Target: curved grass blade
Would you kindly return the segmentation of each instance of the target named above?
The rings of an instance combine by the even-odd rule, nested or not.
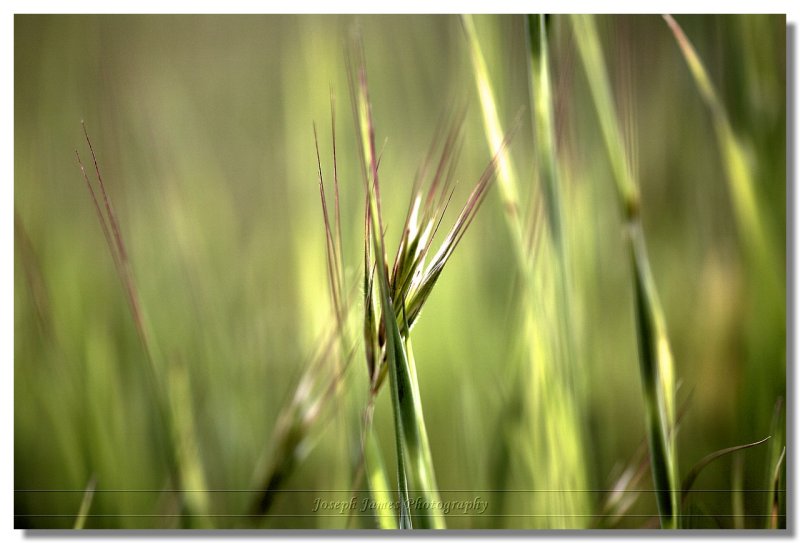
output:
[[[773,490],[767,496],[762,510],[769,513],[764,527],[771,528],[776,528],[780,519],[780,509],[782,494],[780,487],[781,468],[785,452],[786,432],[785,404],[783,398],[779,398],[775,403],[770,428],[770,432],[774,438],[771,440],[767,457],[767,463],[761,488],[767,488]]]
[[[754,442],[722,449],[711,453],[706,456],[693,466],[684,478],[681,487],[681,494],[682,504],[685,504],[692,487],[696,479],[704,468],[716,460],[726,455],[762,444],[769,440],[771,435],[761,440]]]

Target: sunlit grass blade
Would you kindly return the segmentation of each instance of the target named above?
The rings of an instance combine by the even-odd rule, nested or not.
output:
[[[169,361],[167,371],[167,375],[171,413],[175,422],[173,426],[173,444],[178,463],[181,467],[181,482],[188,491],[184,493],[184,499],[190,512],[209,512],[210,500],[206,488],[205,474],[200,460],[200,453],[192,406],[192,384],[190,379],[189,370],[185,362],[178,357]],[[212,526],[210,517],[199,516],[194,518],[197,526],[207,528]]]
[[[72,529],[78,530],[82,530],[86,523],[93,499],[96,486],[96,480],[93,475],[90,479],[84,492],[79,511]]]
[[[569,384],[574,383],[581,372],[576,345],[576,312],[573,307],[571,264],[568,229],[564,218],[562,177],[559,171],[559,166],[556,131],[556,111],[550,64],[551,60],[548,39],[548,28],[546,15],[528,15],[526,22],[528,46],[530,51],[528,68],[530,80],[529,89],[534,131],[536,164],[542,192],[549,237],[554,254],[551,260],[555,270],[553,280],[555,284],[556,310],[559,326],[555,341],[563,354],[563,371]],[[572,397],[577,401],[580,396],[575,387]]]
[[[675,384],[674,367],[665,322],[647,254],[640,216],[640,198],[632,166],[618,122],[607,71],[594,18],[589,15],[575,15],[572,20],[576,40],[601,128],[617,189],[618,198],[626,225],[634,285],[635,315],[639,353],[640,370],[644,395],[647,428],[653,478],[662,527],[676,529],[679,525],[677,462],[675,447]]]
[[[567,313],[561,313],[566,296],[566,274],[560,222],[554,223],[547,236],[534,235],[540,231],[538,209],[545,207],[550,219],[558,221],[557,168],[552,139],[552,103],[549,90],[543,92],[542,85],[549,85],[549,75],[541,51],[530,50],[538,55],[531,67],[535,136],[537,143],[536,165],[543,161],[549,164],[547,184],[550,193],[544,206],[534,204],[526,218],[519,201],[517,178],[510,155],[505,149],[498,161],[498,179],[503,199],[503,209],[520,280],[520,339],[524,344],[522,364],[517,367],[510,378],[524,400],[524,429],[518,434],[526,437],[515,440],[513,454],[522,458],[526,480],[522,488],[546,491],[531,494],[514,506],[535,515],[531,521],[542,528],[570,528],[583,527],[590,511],[586,489],[586,463],[583,458],[583,430],[576,391],[571,377],[575,372],[569,350],[569,337],[564,321]],[[467,14],[462,17],[483,115],[486,140],[492,150],[498,148],[502,131],[495,95],[473,18]],[[541,192],[539,185],[532,187],[535,204],[541,199]],[[517,407],[511,401],[505,407],[510,418]],[[552,513],[546,519],[537,513],[545,507]],[[540,48],[543,36],[536,34],[536,45]],[[549,136],[537,133],[543,127],[549,131]]]
[[[503,129],[498,113],[487,65],[482,51],[472,15],[462,15],[462,22],[467,38],[473,70],[481,104],[487,139],[491,149],[501,149],[503,140]],[[504,152],[499,156],[497,177],[503,203],[507,218],[507,224],[513,241],[512,245],[521,271],[529,268],[527,257],[524,251],[525,243],[524,229],[521,215],[517,175],[508,153]]]
[[[664,19],[672,32],[687,64],[700,94],[711,113],[718,144],[730,191],[739,228],[739,232],[758,267],[761,281],[769,281],[773,290],[778,287],[779,280],[774,268],[778,264],[775,254],[775,244],[765,226],[756,189],[754,167],[739,136],[734,132],[725,107],[716,90],[698,54],[678,23],[671,15],[664,15]]]
[[[639,206],[639,192],[631,168],[623,137],[619,126],[611,87],[596,26],[593,17],[588,15],[577,15],[571,17],[577,44],[589,85],[612,170],[618,194],[626,219],[637,214]]]
[[[371,426],[366,429],[364,458],[370,495],[375,508],[375,520],[379,529],[398,529],[398,523],[391,506],[395,501],[391,493],[391,488],[379,444],[375,435],[374,430]]]

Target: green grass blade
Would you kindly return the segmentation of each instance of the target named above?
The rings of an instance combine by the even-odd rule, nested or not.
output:
[[[630,167],[624,142],[617,120],[611,88],[600,42],[593,16],[589,15],[576,15],[571,17],[577,44],[587,78],[609,158],[620,199],[627,217],[638,212],[639,202],[638,190]]]
[[[733,203],[740,234],[760,270],[768,271],[763,277],[774,283],[778,275],[768,272],[777,262],[775,255],[774,243],[765,227],[756,192],[756,183],[753,166],[740,139],[733,130],[725,108],[698,54],[678,23],[671,15],[663,16],[673,34],[692,75],[701,97],[710,111]],[[770,284],[774,288],[778,285]]]
[[[674,399],[675,391],[673,362],[662,311],[657,296],[640,225],[633,225],[630,234],[632,263],[635,286],[635,308],[641,377],[643,384],[649,447],[651,455],[651,466],[662,528],[677,528],[679,512],[677,501],[678,494],[674,436]]]
[[[488,69],[478,41],[476,29],[471,15],[463,15],[462,20],[467,36],[481,102],[494,104],[495,100],[490,81]],[[502,196],[505,205],[512,209],[517,209],[519,200],[517,177],[507,153],[503,153],[498,164],[498,178]],[[490,142],[493,149],[500,149],[504,138],[502,128],[496,108],[483,108],[484,120]]]
[[[88,483],[83,496],[77,517],[73,526],[73,529],[78,530],[82,530],[85,525],[93,499],[96,486],[96,481],[93,475]]]
[[[427,449],[427,442],[416,377],[409,363],[404,341],[397,320],[389,280],[383,232],[377,162],[374,139],[374,131],[367,87],[366,72],[362,61],[358,66],[356,113],[361,138],[370,222],[371,236],[375,253],[382,317],[386,338],[385,348],[389,374],[395,430],[398,471],[398,485],[401,505],[400,528],[413,528],[412,517],[409,509],[410,499],[409,484],[413,490],[426,494],[436,491],[437,485],[429,465],[430,453]],[[419,517],[419,526],[426,528],[445,528],[444,519],[440,511],[434,508],[422,508]]]
[[[405,344],[408,362],[410,383],[413,391],[411,399],[414,404],[414,411],[419,437],[419,461],[421,465],[421,473],[425,475],[420,481],[423,496],[428,504],[432,504],[441,502],[436,481],[433,461],[422,407],[417,378],[416,366],[410,339],[406,339]],[[439,508],[431,508],[430,527],[441,529],[445,528],[444,516]]]
[[[769,444],[766,467],[761,488],[772,489],[766,498],[763,507],[769,514],[764,527],[771,528],[777,527],[781,512],[780,507],[782,497],[779,486],[786,439],[785,434],[786,425],[784,400],[780,398],[774,405],[772,418],[770,425],[770,431],[773,438]]]
[[[530,61],[529,67],[530,81],[529,89],[533,115],[534,137],[536,144],[536,162],[543,190],[550,237],[555,254],[552,259],[555,269],[554,278],[557,301],[557,310],[560,326],[557,340],[564,353],[566,374],[579,372],[575,327],[575,313],[571,291],[571,266],[567,227],[564,216],[561,181],[556,144],[555,111],[546,20],[545,15],[529,15],[527,21]],[[577,376],[569,374],[569,381],[574,382]]]
[[[487,65],[482,51],[473,19],[471,15],[462,15],[462,21],[470,51],[470,55],[481,104],[487,140],[491,149],[503,149],[503,130],[499,117]],[[524,233],[521,217],[517,176],[508,153],[504,151],[500,156],[497,169],[497,176],[504,207],[516,257],[521,270],[528,270],[530,266],[525,251]]]
[[[677,471],[675,445],[675,384],[674,367],[664,318],[648,258],[639,213],[639,194],[631,163],[617,119],[611,88],[594,18],[590,15],[576,15],[571,17],[578,48],[602,131],[617,188],[618,197],[627,229],[634,283],[635,310],[641,379],[643,385],[646,422],[651,459],[651,468],[662,528],[677,528],[679,524]]]
[[[762,444],[769,440],[771,435],[761,440],[746,444],[725,448],[711,453],[701,459],[698,463],[694,465],[684,478],[681,487],[681,493],[682,501],[686,500],[693,485],[702,470],[711,463],[720,458],[729,454]]]
[[[785,518],[782,524],[781,505],[782,499],[780,486],[783,463],[785,459],[786,447],[784,446],[776,462],[772,479],[772,485],[771,502],[769,522],[769,528],[776,529],[785,524]]]
[[[368,484],[372,501],[375,506],[375,519],[380,529],[398,529],[398,523],[390,506],[394,500],[391,494],[389,480],[386,473],[385,466],[379,444],[373,428],[371,426],[366,429],[366,440],[364,453]]]
[[[212,528],[210,517],[202,516],[209,512],[209,495],[207,491],[206,479],[201,460],[193,412],[191,392],[191,384],[187,366],[181,359],[175,359],[170,364],[167,374],[170,406],[174,422],[172,426],[174,431],[173,442],[178,463],[181,470],[181,482],[184,488],[189,490],[184,497],[188,510],[197,516],[191,517],[193,527],[202,528]]]
[[[561,199],[556,157],[553,101],[549,61],[549,52],[544,15],[529,15],[527,20],[528,36],[530,52],[530,64],[529,69],[531,81],[529,88],[535,134],[537,165],[543,181],[547,214],[551,234],[558,250],[562,252],[562,222]]]
[[[734,457],[731,482],[732,490],[732,503],[733,525],[733,529],[741,529],[745,528],[745,520],[746,516],[745,511],[744,471],[744,462],[741,456]]]
[[[552,103],[550,92],[541,87],[550,85],[547,65],[540,50],[531,69],[535,134],[538,162],[548,162],[549,170],[541,175],[545,180],[545,198],[552,223],[549,239],[533,253],[523,232],[527,230],[518,199],[517,180],[509,154],[504,151],[497,173],[502,192],[506,223],[520,276],[521,339],[524,343],[523,363],[511,378],[524,402],[524,428],[520,428],[519,439],[515,440],[513,453],[521,455],[525,481],[522,488],[545,490],[549,492],[533,493],[513,506],[536,516],[545,508],[553,513],[546,518],[535,516],[534,525],[544,528],[579,528],[584,526],[590,507],[587,494],[580,492],[588,487],[579,402],[573,379],[575,361],[570,352],[569,318],[565,304],[567,297],[567,271],[559,212],[556,157],[552,137],[540,136],[539,131],[543,129],[552,133]],[[482,110],[487,142],[491,150],[498,148],[502,131],[491,81],[472,16],[462,17]],[[505,408],[510,416],[519,408],[509,403]],[[537,34],[535,40],[539,48],[543,36]],[[527,220],[535,221],[538,215],[532,212]],[[559,443],[553,438],[560,435]]]

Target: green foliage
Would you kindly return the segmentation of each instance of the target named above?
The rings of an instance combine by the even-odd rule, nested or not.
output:
[[[468,528],[786,527],[786,415],[786,320],[786,184],[785,17],[777,16],[643,16],[19,16],[15,16],[14,367],[15,526],[23,528]],[[451,504],[480,498],[486,510],[400,508],[401,497]],[[355,30],[364,49],[341,55]],[[80,120],[85,118],[92,149],[85,142]]]

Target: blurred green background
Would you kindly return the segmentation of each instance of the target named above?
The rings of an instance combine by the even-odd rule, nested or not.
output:
[[[256,465],[267,454],[278,414],[293,392],[331,318],[322,224],[311,121],[318,125],[324,173],[330,172],[330,94],[335,100],[345,259],[351,277],[357,283],[363,256],[363,189],[347,82],[345,47],[355,28],[363,35],[378,144],[386,143],[381,163],[383,203],[391,248],[399,236],[412,182],[442,115],[453,101],[469,100],[456,188],[449,223],[489,160],[465,36],[456,16],[15,16],[15,523],[20,527],[72,527],[90,478],[97,484],[86,527],[179,527],[164,449],[166,442],[147,375],[144,351],[74,154],[91,164],[80,124],[86,122],[122,230],[152,343],[163,361],[175,361],[185,367],[197,448],[208,489],[245,491],[208,493],[216,527],[244,527]],[[769,436],[775,403],[786,394],[785,303],[764,302],[760,272],[747,265],[710,116],[665,22],[658,16],[600,17],[601,36],[621,109],[634,121],[644,226],[676,362],[682,418],[677,440],[682,473],[709,452]],[[590,506],[599,512],[607,491],[645,438],[644,417],[634,324],[630,272],[611,172],[569,23],[553,16],[550,35],[560,151],[574,278],[575,324],[580,340],[581,421]],[[420,386],[437,478],[443,498],[474,498],[455,490],[535,488],[522,479],[497,482],[492,457],[519,345],[515,325],[516,273],[498,194],[493,191],[449,264],[413,333]],[[785,18],[781,16],[691,16],[677,18],[703,59],[752,162],[764,219],[779,251],[773,267],[785,295]],[[475,17],[505,127],[524,110],[510,149],[527,200],[535,179],[524,30],[520,16]],[[759,447],[717,461],[700,474],[692,500],[702,513],[699,527],[730,527],[736,468],[741,475],[747,527],[763,525],[768,449]],[[353,453],[340,423],[316,427],[315,446],[285,484],[288,489],[349,489]],[[641,527],[658,512],[645,475],[638,500],[617,527]],[[462,517],[452,515],[448,527],[539,527],[527,517]],[[346,517],[272,516],[266,526],[342,528]],[[366,398],[367,376],[361,355],[356,355],[345,385],[354,406]],[[392,422],[386,392],[379,401],[376,423],[388,460],[394,457]],[[281,493],[272,513],[306,514],[316,493]],[[511,493],[507,500],[525,500],[525,493]]]

